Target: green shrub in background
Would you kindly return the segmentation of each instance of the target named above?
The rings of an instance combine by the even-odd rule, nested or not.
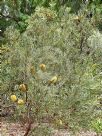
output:
[[[57,16],[56,12],[51,10],[47,8],[41,8],[37,7],[35,13],[31,15],[27,21],[28,25],[27,30],[20,35],[20,32],[12,27],[7,28],[5,32],[6,42],[2,49],[2,81],[1,92],[4,93],[5,92],[7,96],[7,100],[11,104],[9,98],[11,94],[16,94],[19,99],[19,97],[25,100],[25,94],[19,90],[19,85],[23,83],[27,84],[28,88],[27,97],[28,97],[27,104],[29,103],[30,106],[29,115],[35,120],[39,122],[42,121],[43,118],[48,117],[49,122],[53,123],[55,127],[60,125],[69,127],[75,129],[77,129],[81,127],[85,128],[89,127],[91,121],[95,116],[95,112],[98,117],[100,110],[97,114],[97,108],[98,98],[102,92],[102,73],[101,69],[102,63],[102,49],[101,44],[102,38],[102,34],[97,30],[93,27],[94,17],[90,21],[86,17],[86,11],[80,11],[78,15],[70,14],[70,8],[61,9],[59,12],[59,16]],[[17,116],[21,115],[21,112],[26,112],[29,107],[23,106],[27,107],[23,109],[17,106]],[[49,83],[54,76],[58,77],[56,83]],[[39,66],[41,64],[45,64],[46,70],[43,72]]]
[[[101,17],[102,11],[102,5],[101,0],[76,0],[78,1],[72,0],[38,0],[18,0],[14,1],[10,0],[1,0],[0,3],[0,30],[1,30],[0,32],[3,38],[3,33],[7,27],[11,25],[20,30],[20,32],[24,32],[26,30],[27,24],[25,21],[28,17],[30,15],[34,13],[37,6],[38,7],[46,7],[56,11],[59,15],[60,8],[69,7],[71,8],[71,11],[69,12],[77,14],[80,9],[85,8],[83,9],[87,8],[88,12],[87,11],[87,15],[90,19],[91,16],[95,16],[95,23],[96,27],[98,27],[102,32],[102,15]],[[0,36],[0,41],[4,42],[3,41],[3,40]]]

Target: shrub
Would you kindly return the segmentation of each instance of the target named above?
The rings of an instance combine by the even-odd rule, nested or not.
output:
[[[95,30],[93,26],[93,20],[88,20],[85,15],[86,13],[85,11],[79,12],[78,16],[69,13],[70,9],[69,8],[63,9],[59,12],[59,17],[55,12],[50,10],[46,8],[37,8],[35,13],[31,15],[27,22],[28,26],[25,32],[21,34],[16,30],[12,27],[7,28],[5,35],[7,41],[3,48],[9,48],[9,52],[3,53],[3,57],[4,61],[2,67],[2,92],[6,91],[6,93],[8,96],[14,93],[18,95],[18,97],[24,97],[25,100],[25,94],[20,92],[18,86],[21,84],[25,84],[28,86],[27,99],[27,104],[23,106],[28,106],[30,103],[30,115],[40,121],[45,117],[48,116],[51,122],[56,124],[56,119],[61,119],[63,123],[63,126],[74,128],[78,128],[80,126],[87,127],[90,123],[91,119],[93,118],[96,111],[95,106],[93,102],[96,101],[97,106],[97,98],[101,93],[102,82],[101,81],[101,62],[102,54],[101,41],[102,37],[98,30]],[[57,82],[54,84],[49,84],[49,82],[53,76],[57,76]],[[42,71],[39,67],[40,63],[46,65],[46,70]],[[31,72],[31,68],[33,68],[33,73]],[[29,109],[29,107],[26,108]]]

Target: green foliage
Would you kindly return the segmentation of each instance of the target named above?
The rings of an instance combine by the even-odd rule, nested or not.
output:
[[[92,12],[90,13],[94,14],[95,20],[95,25],[100,29],[98,30],[102,31],[102,4],[101,0],[94,0],[88,4],[88,9]]]
[[[4,33],[5,28],[11,24],[16,28],[17,28],[22,32],[26,30],[27,24],[26,25],[25,21],[28,17],[30,15],[35,12],[36,7],[46,7],[54,10],[58,12],[59,15],[60,8],[70,7],[71,8],[70,12],[75,13],[77,14],[79,10],[83,8],[85,9],[87,6],[88,12],[87,14],[90,14],[91,11],[94,16],[95,14],[96,25],[101,31],[102,29],[102,25],[101,19],[102,7],[101,0],[88,0],[90,1],[85,3],[83,0],[54,0],[56,1],[48,0],[15,0],[17,1],[8,0],[6,1],[2,0],[0,3],[0,17],[1,19],[0,24],[0,28]]]
[[[2,45],[3,49],[6,49],[6,51],[2,53],[2,58],[3,62],[2,69],[2,81],[1,91],[4,92],[4,90],[9,98],[12,93],[17,95],[25,100],[25,96],[21,93],[19,95],[19,88],[15,88],[22,83],[27,84],[28,88],[28,103],[24,105],[26,108],[17,108],[19,116],[22,109],[24,113],[25,112],[29,102],[31,107],[30,116],[39,122],[46,116],[51,119],[50,122],[56,125],[56,120],[61,119],[64,127],[67,123],[72,129],[78,129],[79,127],[83,127],[87,128],[93,118],[95,118],[95,113],[98,111],[94,108],[97,106],[97,96],[100,96],[102,89],[102,75],[101,71],[102,59],[102,49],[101,44],[102,38],[102,34],[97,30],[93,27],[94,17],[89,21],[86,17],[87,12],[81,10],[77,16],[74,14],[70,14],[70,8],[60,9],[58,16],[56,12],[49,9],[48,8],[38,7],[32,15],[26,21],[28,25],[25,32],[21,33],[18,30],[11,26],[7,28],[5,32],[6,44]],[[49,82],[54,75],[58,77],[56,84],[49,84]],[[38,67],[42,63],[46,65],[46,71],[44,72]],[[35,73],[32,74],[31,69],[32,65],[34,67]],[[7,53],[7,48],[9,50]]]
[[[92,125],[91,123],[93,129],[98,133],[101,133],[102,131],[102,121],[99,117],[99,119],[94,119],[96,120],[92,121]]]

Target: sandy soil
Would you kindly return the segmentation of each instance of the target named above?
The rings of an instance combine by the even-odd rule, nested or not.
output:
[[[1,121],[3,122],[0,122],[0,136],[24,136],[25,133],[28,125],[23,125],[18,122],[14,123],[9,122],[5,121]],[[64,130],[60,129],[62,130],[57,130],[53,129],[52,136],[72,136],[71,134],[71,133],[68,132],[68,130]],[[83,132],[78,133],[74,135],[73,136],[96,136],[96,133],[94,132],[89,131],[85,132],[81,131]],[[32,124],[32,128],[33,128],[37,125],[34,124]]]

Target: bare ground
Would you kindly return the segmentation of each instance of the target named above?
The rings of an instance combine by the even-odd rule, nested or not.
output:
[[[3,122],[0,122],[0,136],[24,136],[27,128],[27,124],[23,125],[18,122],[14,123],[9,122],[5,121],[1,121]],[[62,130],[57,130],[53,129],[52,136],[72,136],[70,132],[68,130],[60,129]],[[94,132],[89,131],[85,132],[81,131],[82,132],[72,135],[75,136],[96,136],[96,133]],[[37,124],[32,124],[32,128],[36,127]]]

